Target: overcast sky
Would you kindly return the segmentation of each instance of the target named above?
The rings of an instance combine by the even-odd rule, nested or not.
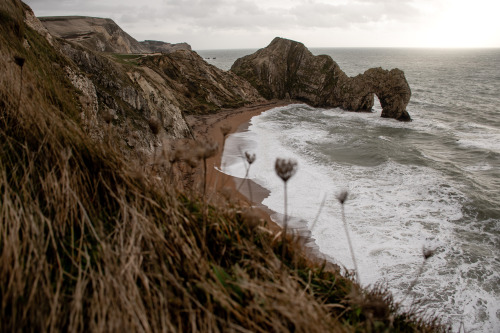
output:
[[[500,0],[308,0],[149,0],[24,0],[34,11],[37,16],[79,15],[111,18],[128,33],[138,40],[152,39],[174,43],[187,42],[195,49],[261,48],[266,46],[276,36],[297,40],[309,47],[500,47]]]

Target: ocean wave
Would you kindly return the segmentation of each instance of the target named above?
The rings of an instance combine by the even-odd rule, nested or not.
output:
[[[271,110],[253,118],[248,131],[233,135],[227,140],[228,154],[224,153],[225,172],[242,177],[246,171],[241,157],[230,157],[248,148],[258,156],[250,171],[250,178],[271,192],[263,203],[279,214],[283,212],[283,183],[274,173],[275,158],[293,158],[298,162],[299,171],[289,182],[289,213],[301,221],[312,224],[325,197],[325,205],[315,225],[309,225],[312,236],[321,251],[337,263],[351,270],[353,265],[344,234],[339,205],[335,196],[341,190],[348,189],[350,194],[346,209],[361,277],[363,284],[386,283],[399,300],[407,300],[408,288],[423,262],[421,251],[423,246],[436,248],[436,255],[427,264],[412,294],[429,310],[441,314],[446,321],[453,322],[458,314],[467,321],[468,328],[480,328],[487,315],[489,324],[496,322],[492,316],[498,307],[495,297],[487,287],[499,279],[499,265],[479,258],[481,246],[488,251],[496,245],[482,242],[478,249],[469,248],[474,238],[484,236],[475,226],[464,232],[464,222],[472,217],[464,215],[464,207],[469,201],[464,184],[417,160],[433,158],[420,155],[419,150],[411,147],[407,148],[408,133],[415,133],[416,138],[422,138],[421,132],[439,133],[443,126],[432,122],[402,123],[379,118],[377,114],[358,114],[339,110],[316,109],[303,105],[294,105]],[[494,258],[496,254],[489,252],[489,257]],[[354,150],[360,148],[349,155],[349,149]]]

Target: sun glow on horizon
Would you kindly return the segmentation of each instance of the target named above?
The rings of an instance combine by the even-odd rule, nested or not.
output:
[[[431,20],[429,25],[417,43],[423,47],[456,48],[500,47],[500,27],[498,23],[498,15],[500,12],[500,1],[494,0],[475,0],[474,2],[462,0],[463,1],[448,1],[439,13]]]

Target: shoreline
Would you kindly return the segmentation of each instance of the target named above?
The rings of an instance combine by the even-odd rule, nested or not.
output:
[[[276,214],[261,202],[271,193],[266,189],[252,181],[248,181],[252,194],[252,200],[250,200],[248,185],[242,184],[246,179],[231,176],[224,173],[220,170],[223,151],[223,136],[220,130],[221,125],[229,125],[231,129],[228,134],[228,136],[234,133],[243,131],[247,129],[252,118],[266,111],[274,108],[288,105],[293,103],[293,101],[287,101],[274,100],[260,104],[256,104],[235,109],[230,109],[222,110],[214,114],[195,116],[190,115],[185,118],[192,130],[196,140],[204,140],[217,142],[220,145],[215,156],[207,160],[207,183],[209,188],[214,192],[233,192],[239,204],[246,206],[252,206],[258,209],[259,216],[266,221],[268,226],[272,232],[280,232],[282,227],[272,220],[271,215]]]
[[[243,206],[253,207],[261,219],[265,222],[264,226],[271,233],[278,235],[283,229],[280,223],[276,222],[273,218],[279,219],[282,215],[272,210],[261,202],[270,195],[270,191],[253,181],[225,174],[220,169],[223,152],[223,137],[220,128],[223,124],[231,126],[228,136],[234,133],[246,131],[252,118],[268,110],[301,102],[293,101],[272,100],[265,103],[251,105],[236,109],[221,110],[215,114],[195,116],[191,115],[185,118],[192,130],[196,140],[204,140],[213,141],[219,143],[219,148],[215,156],[207,160],[207,180],[208,188],[214,193],[229,193],[230,198]],[[303,227],[304,221],[291,216],[287,226],[296,235],[304,253],[311,262],[325,262],[329,265],[333,265],[336,269],[340,269],[330,257],[320,252],[309,229]],[[248,184],[240,184],[244,181]]]

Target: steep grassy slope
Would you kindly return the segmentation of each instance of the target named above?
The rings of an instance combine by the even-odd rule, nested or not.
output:
[[[73,87],[63,69],[67,59],[54,50],[46,40],[23,23],[23,12],[26,8],[19,1],[9,0],[0,4],[0,52],[0,331],[143,332],[209,332],[249,332],[437,331],[441,328],[431,321],[426,323],[409,314],[398,314],[388,295],[382,291],[361,290],[349,279],[325,267],[308,264],[291,239],[286,242],[286,258],[281,258],[283,242],[266,231],[252,212],[227,201],[210,202],[193,194],[176,190],[169,176],[124,159],[111,140],[103,144],[90,139],[82,128],[80,92]]]

